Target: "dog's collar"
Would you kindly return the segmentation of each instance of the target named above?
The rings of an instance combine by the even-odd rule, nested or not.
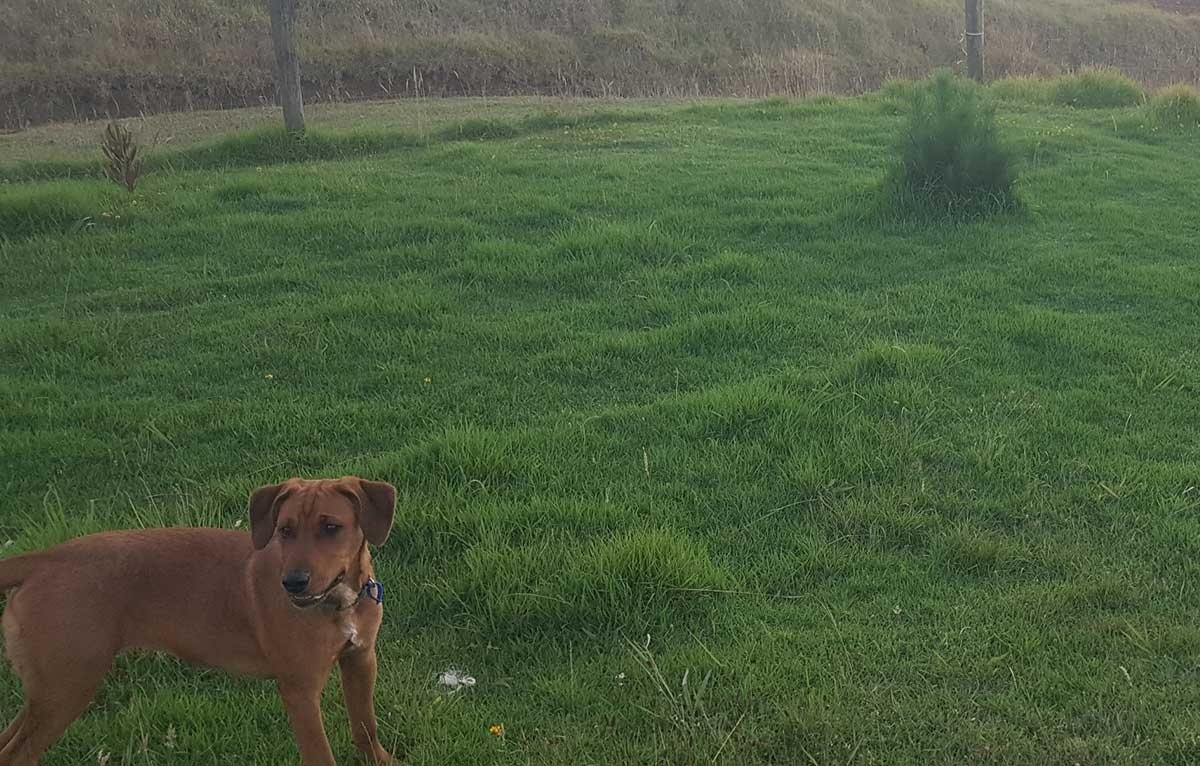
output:
[[[382,605],[384,601],[384,585],[369,575],[362,587],[358,592],[353,602],[346,606],[341,611],[352,609],[357,606],[364,597],[377,603]],[[360,560],[367,547],[367,541],[364,537],[360,547]]]
[[[383,604],[384,600],[384,587],[382,583],[369,577],[361,588],[353,602],[339,609],[341,611],[352,609],[357,606],[364,597],[379,604]]]
[[[369,577],[364,584],[356,599],[356,603],[365,596],[367,598],[379,604],[383,604],[384,600],[384,587],[382,583],[374,579]]]

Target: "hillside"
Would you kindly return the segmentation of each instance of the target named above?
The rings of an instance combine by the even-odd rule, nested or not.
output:
[[[876,87],[889,76],[918,74],[961,60],[961,3],[957,0],[507,0],[497,3],[480,0],[316,0],[302,3],[301,20],[309,101],[400,96],[539,94],[649,96],[806,94],[816,92],[859,92]],[[259,0],[97,0],[8,0],[0,26],[0,124],[11,128],[47,120],[205,107],[261,104],[273,98],[266,4]],[[990,63],[995,75],[1059,72],[1094,65],[1114,66],[1149,84],[1200,80],[1200,21],[1195,0],[994,0],[988,4]]]

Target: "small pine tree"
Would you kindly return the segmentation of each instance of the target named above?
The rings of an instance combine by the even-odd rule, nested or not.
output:
[[[1015,187],[1016,175],[1014,156],[1000,141],[994,111],[983,102],[979,86],[949,73],[941,73],[914,88],[910,120],[900,147],[900,164],[893,178],[893,185],[903,201],[952,210],[1004,209],[1016,205]]]

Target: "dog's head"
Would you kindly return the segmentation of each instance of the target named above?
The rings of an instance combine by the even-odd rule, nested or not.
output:
[[[391,484],[346,477],[336,480],[311,480],[291,479],[279,484],[261,487],[252,494],[249,508],[252,543],[257,550],[272,544],[279,545],[281,562],[281,585],[295,606],[304,607],[320,604],[358,562],[365,544],[382,545],[388,536],[393,522],[396,498],[395,488]]]

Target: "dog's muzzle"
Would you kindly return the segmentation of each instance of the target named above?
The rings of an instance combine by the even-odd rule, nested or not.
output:
[[[336,577],[329,585],[326,589],[317,594],[309,595],[303,595],[303,591],[296,593],[292,592],[287,586],[286,579],[284,586],[289,593],[289,598],[293,605],[304,610],[318,605],[327,599],[331,592],[341,584],[345,576],[345,571]],[[307,587],[307,578],[304,586]]]
[[[292,596],[300,596],[307,590],[311,579],[310,573],[306,570],[294,570],[287,573],[282,580],[282,587]]]

